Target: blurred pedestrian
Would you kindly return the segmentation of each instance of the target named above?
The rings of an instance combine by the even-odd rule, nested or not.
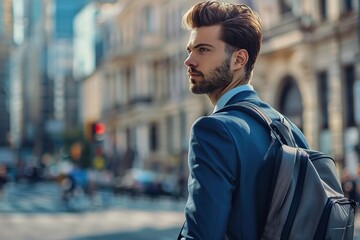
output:
[[[270,144],[271,137],[268,130],[255,121],[249,116],[239,111],[228,111],[217,113],[223,107],[242,101],[250,102],[262,108],[272,120],[278,119],[280,114],[267,104],[261,101],[251,84],[254,65],[260,50],[262,35],[261,24],[258,14],[244,4],[232,4],[215,1],[205,1],[195,5],[186,12],[183,18],[183,24],[191,32],[187,47],[188,56],[185,61],[189,78],[190,90],[196,94],[206,94],[214,106],[214,114],[202,117],[195,122],[191,129],[189,148],[189,160],[188,198],[185,210],[186,221],[178,239],[259,239],[265,224],[270,197],[270,181],[265,176],[274,170],[270,168],[262,168],[262,162]],[[304,148],[308,147],[304,135],[294,124],[289,121],[289,125],[294,135],[297,145]]]
[[[5,190],[5,186],[8,181],[7,174],[7,170],[6,165],[2,164],[0,166],[0,199],[3,198]]]
[[[358,164],[355,178],[354,179],[354,188],[356,189],[355,191],[355,195],[353,199],[357,201],[358,202],[360,202],[360,164]],[[345,195],[345,190],[343,187],[344,193]]]
[[[86,193],[88,186],[88,178],[87,171],[84,169],[80,167],[75,164],[71,165],[71,169],[68,170],[68,172],[64,173],[60,181],[60,182],[62,189],[62,196],[63,200],[67,201],[70,197],[72,197],[78,193]]]

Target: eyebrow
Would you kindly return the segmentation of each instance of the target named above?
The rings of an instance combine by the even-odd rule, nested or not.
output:
[[[192,48],[195,49],[202,47],[206,47],[215,48],[213,45],[204,43],[200,43],[196,45]],[[190,48],[188,45],[186,49],[189,50]]]

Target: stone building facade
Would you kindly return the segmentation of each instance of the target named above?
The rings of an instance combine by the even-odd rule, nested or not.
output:
[[[357,127],[360,123],[356,119],[357,112],[355,106],[359,104],[356,100],[356,96],[360,94],[354,90],[360,79],[359,45],[359,1],[351,1],[329,0],[327,1],[278,1],[281,3],[277,9],[275,4],[263,5],[258,9],[263,21],[265,31],[262,50],[256,70],[254,84],[259,83],[258,89],[262,97],[291,118],[303,129],[311,147],[331,154],[339,161],[339,165],[346,164],[348,153],[352,151],[359,138]]]
[[[113,13],[101,24],[104,44],[104,56],[102,62],[93,75],[83,81],[87,86],[91,86],[90,81],[97,82],[96,89],[87,89],[82,95],[101,93],[99,121],[105,122],[107,135],[104,142],[104,148],[109,155],[118,156],[122,163],[122,169],[133,167],[171,169],[186,169],[186,155],[189,133],[192,123],[202,115],[211,114],[212,107],[206,96],[193,95],[189,92],[186,71],[183,63],[187,55],[185,48],[189,34],[181,28],[181,18],[186,9],[198,1],[156,0],[129,1],[121,0],[115,4]],[[304,131],[311,147],[331,153],[341,164],[346,155],[347,147],[355,144],[359,137],[357,127],[360,123],[356,121],[357,93],[353,91],[355,84],[360,78],[359,47],[359,2],[352,0],[295,1],[255,0],[245,2],[258,11],[263,22],[264,36],[262,49],[254,72],[253,85],[263,99],[288,116]]]

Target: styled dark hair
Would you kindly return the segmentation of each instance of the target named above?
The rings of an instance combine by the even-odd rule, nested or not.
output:
[[[190,8],[184,15],[182,21],[183,27],[188,30],[204,26],[221,25],[221,32],[220,39],[226,43],[226,52],[232,52],[240,49],[244,49],[248,52],[249,58],[245,68],[245,76],[247,80],[249,80],[261,47],[262,35],[261,23],[258,14],[245,4],[233,4],[214,1],[205,1],[197,4]]]

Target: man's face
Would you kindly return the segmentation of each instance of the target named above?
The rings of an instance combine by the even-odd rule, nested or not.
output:
[[[216,26],[203,27],[197,28],[192,30],[190,36],[187,46],[188,56],[184,63],[188,68],[188,72],[190,87],[191,91],[196,94],[206,94],[211,93],[218,89],[224,88],[232,81],[233,75],[230,69],[230,57],[226,55],[225,47],[225,43],[219,39],[220,31],[220,26],[216,25]]]

